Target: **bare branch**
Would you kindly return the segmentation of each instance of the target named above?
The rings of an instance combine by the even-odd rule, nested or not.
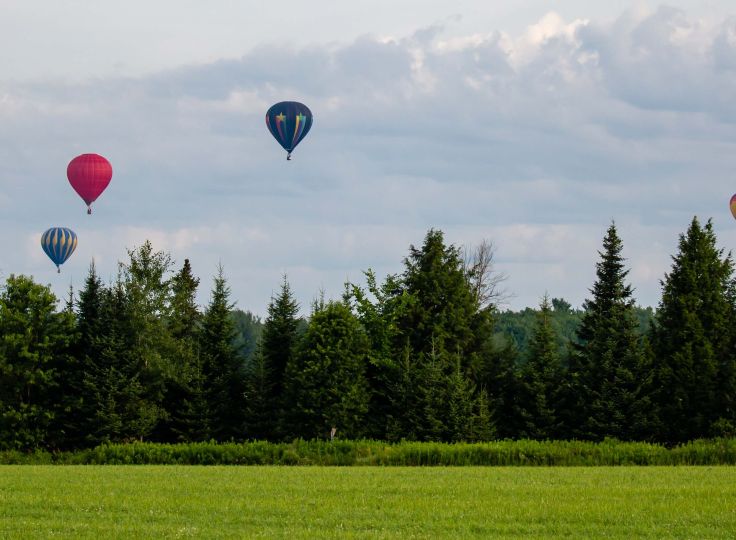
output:
[[[480,309],[490,306],[498,306],[507,302],[513,296],[502,284],[510,277],[504,272],[500,272],[495,269],[494,257],[496,249],[494,244],[491,240],[483,239],[480,244],[474,247],[464,247],[463,252],[463,260],[464,270],[476,301]]]

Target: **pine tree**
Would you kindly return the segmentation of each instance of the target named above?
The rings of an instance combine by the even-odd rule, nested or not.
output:
[[[76,331],[77,337],[74,348],[74,364],[67,371],[65,375],[68,401],[59,420],[60,428],[65,434],[66,445],[70,448],[78,448],[87,445],[87,432],[90,426],[90,419],[94,414],[96,406],[91,395],[86,392],[85,378],[93,363],[99,356],[98,338],[106,329],[101,318],[102,312],[104,288],[96,270],[94,261],[91,262],[83,288],[79,293],[76,303],[72,306],[76,319]]]
[[[353,285],[346,294],[367,332],[371,345],[371,354],[367,372],[371,395],[368,426],[370,435],[392,439],[447,440],[460,437],[469,439],[473,430],[485,437],[493,431],[489,414],[511,424],[503,408],[504,402],[511,402],[514,392],[513,359],[493,342],[493,305],[481,305],[481,299],[486,302],[488,289],[483,283],[487,276],[477,269],[469,272],[455,246],[446,246],[441,231],[429,230],[421,248],[410,247],[403,274],[387,277],[383,285],[378,287],[373,272],[366,272],[367,291]],[[456,407],[451,414],[447,407],[448,395],[453,392]],[[477,405],[481,392],[485,392],[483,406]],[[468,416],[461,422],[458,415],[462,412]],[[459,426],[464,426],[465,432],[458,432]],[[456,373],[459,361],[461,373]]]
[[[89,341],[84,358],[84,374],[81,391],[83,396],[82,412],[85,423],[84,434],[86,444],[92,446],[106,442],[125,442],[143,439],[151,434],[162,415],[159,404],[148,395],[147,388],[141,381],[143,366],[141,356],[136,349],[138,333],[132,322],[130,301],[121,274],[111,287],[99,289],[95,295],[86,290],[80,294],[79,326],[83,329],[87,325],[87,331],[97,330],[93,333],[86,334]],[[92,268],[85,289],[91,286],[94,291],[100,284]],[[92,313],[97,309],[99,310],[93,318]]]
[[[464,268],[459,248],[452,246],[445,246],[442,231],[429,230],[420,249],[411,246],[409,255],[405,260],[405,269],[402,279],[402,287],[397,292],[410,298],[399,315],[397,323],[401,331],[399,350],[404,346],[405,339],[415,353],[436,354],[447,352],[465,357],[470,354],[474,340],[472,321],[479,307]]]
[[[431,350],[428,354],[424,355],[418,370],[419,404],[422,410],[417,428],[418,440],[429,441],[447,441],[450,437],[450,411],[447,406],[449,379],[450,359]],[[462,420],[458,417],[461,407],[459,406],[453,411],[457,417],[452,419],[455,428]]]
[[[296,355],[287,366],[285,395],[291,405],[287,419],[290,435],[309,439],[327,437],[333,427],[337,429],[338,436],[345,438],[357,438],[364,435],[365,415],[368,409],[368,390],[365,378],[365,368],[369,346],[367,336],[348,306],[341,302],[328,302],[313,313]]]
[[[420,369],[416,359],[412,356],[410,348],[406,346],[401,357],[386,365],[385,372],[385,385],[387,392],[388,403],[386,409],[386,439],[390,441],[413,440],[420,440],[420,427],[425,418],[422,395],[420,387]]]
[[[591,290],[592,297],[584,303],[585,312],[578,333],[579,342],[571,359],[568,390],[566,417],[568,433],[577,437],[598,440],[608,436],[623,439],[636,438],[649,422],[645,412],[649,407],[649,399],[643,377],[647,371],[637,332],[638,324],[635,317],[631,286],[624,282],[628,273],[621,254],[623,245],[612,222],[604,238],[600,261],[596,264],[597,278]]]
[[[562,367],[558,353],[557,335],[552,323],[552,310],[549,298],[545,293],[541,303],[526,362],[521,371],[521,380],[522,396],[521,407],[525,421],[523,430],[519,435],[525,438],[542,439],[559,437],[559,422],[557,414],[559,403],[559,390],[562,377]]]
[[[445,245],[442,231],[429,230],[420,249],[410,246],[409,256],[404,260],[405,270],[392,291],[393,317],[392,325],[397,329],[392,335],[394,355],[400,354],[404,347],[409,347],[411,357],[416,359],[417,386],[423,409],[416,432],[419,438],[425,440],[469,439],[478,387],[490,388],[484,378],[492,369],[489,365],[496,360],[492,339],[492,306],[480,306],[482,295],[478,294],[479,274],[467,271],[458,247]],[[453,410],[447,408],[448,399],[453,403]]]
[[[462,369],[458,358],[454,369],[447,380],[447,400],[445,405],[447,412],[447,434],[446,438],[452,442],[470,441],[474,440],[477,431],[482,431],[478,417],[476,393],[474,386],[468,379]]]
[[[490,413],[488,396],[485,389],[481,389],[478,393],[475,405],[475,413],[471,420],[470,440],[476,442],[491,441],[494,437],[494,429]]]
[[[728,432],[736,425],[735,418],[734,342],[734,295],[733,264],[730,255],[725,256],[716,246],[716,237],[710,220],[703,228],[695,216],[685,234],[680,235],[678,252],[673,258],[672,268],[662,282],[663,291],[652,333],[652,345],[654,352],[654,377],[657,390],[655,398],[660,420],[660,439],[672,443]]]
[[[259,349],[246,361],[244,375],[244,393],[246,406],[245,417],[245,433],[249,439],[266,440],[277,440],[276,433],[280,432],[279,427],[283,422],[282,418],[284,413],[280,403],[271,400],[272,392],[270,375],[264,356]]]
[[[518,438],[519,434],[523,428],[523,420],[520,411],[519,399],[521,395],[519,376],[517,367],[519,354],[517,349],[513,343],[503,340],[499,343],[494,341],[490,335],[479,354],[480,360],[477,370],[476,380],[482,391],[486,393],[490,418],[490,430],[497,438]]]
[[[202,357],[205,382],[205,395],[210,416],[211,436],[221,441],[233,439],[240,440],[244,439],[245,407],[244,396],[245,392],[242,360],[237,353],[235,346],[235,327],[231,312],[234,306],[229,302],[230,290],[225,279],[223,267],[219,265],[210,300],[203,316],[199,347]]]
[[[299,306],[293,295],[286,276],[284,275],[280,293],[271,300],[268,307],[268,314],[265,320],[258,349],[247,370],[247,380],[248,394],[251,398],[248,410],[248,436],[257,438],[278,439],[282,435],[278,427],[284,424],[284,410],[291,405],[284,401],[284,390],[286,365],[293,360],[298,338],[298,315]]]
[[[168,324],[168,329],[173,339],[173,376],[168,380],[164,400],[168,420],[160,430],[164,439],[171,439],[184,442],[204,440],[208,433],[206,428],[208,413],[204,391],[204,378],[198,345],[201,317],[196,301],[196,294],[200,280],[193,275],[189,260],[185,259],[182,269],[171,278],[171,303]]]

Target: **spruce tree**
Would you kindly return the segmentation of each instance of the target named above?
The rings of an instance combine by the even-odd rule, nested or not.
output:
[[[455,368],[447,379],[447,389],[446,393],[447,399],[445,405],[447,411],[446,432],[446,439],[452,442],[471,441],[475,440],[477,436],[485,431],[480,414],[478,399],[473,385],[462,370],[459,358],[457,358]]]
[[[491,417],[509,425],[513,424],[503,405],[513,402],[514,387],[513,358],[493,342],[494,305],[481,306],[477,288],[481,278],[477,271],[468,272],[457,247],[445,245],[442,231],[429,230],[420,249],[411,245],[409,255],[404,261],[405,271],[400,275],[387,277],[383,285],[378,287],[373,272],[367,272],[367,291],[353,285],[345,296],[351,301],[370,338],[371,352],[367,373],[371,394],[368,432],[373,436],[397,439],[446,440],[460,437],[470,439],[470,435],[458,432],[458,426],[476,426],[468,429],[486,438],[493,430]],[[450,414],[447,405],[448,394],[454,392],[456,406]],[[467,393],[463,406],[459,406],[459,393]],[[461,410],[468,415],[463,421],[458,420]],[[482,406],[477,404],[482,392],[484,401]],[[461,373],[456,372],[459,361]]]
[[[271,380],[267,365],[264,356],[259,349],[246,361],[244,371],[245,423],[244,432],[248,439],[267,440],[275,440],[279,437],[275,434],[280,433],[279,425],[283,424],[283,410],[279,403],[271,400],[272,393]]]
[[[267,317],[263,326],[260,342],[255,355],[249,363],[247,371],[247,386],[250,399],[248,409],[248,436],[257,438],[276,439],[281,437],[279,426],[283,424],[284,408],[292,405],[284,402],[284,380],[286,367],[293,359],[298,338],[298,314],[299,306],[293,295],[285,274],[279,294],[269,302]]]
[[[385,438],[390,441],[413,440],[419,440],[421,427],[425,418],[421,388],[420,367],[416,358],[412,356],[411,349],[407,346],[399,358],[393,360],[385,366],[383,374],[385,382],[381,381],[385,386],[387,399],[385,425]],[[373,392],[372,399],[377,395],[376,386],[370,386]]]
[[[638,334],[631,286],[625,282],[628,271],[625,267],[622,252],[623,246],[613,222],[608,229],[603,241],[603,251],[599,253],[601,259],[596,265],[596,280],[591,291],[592,297],[583,304],[585,312],[578,333],[578,342],[571,359],[566,414],[568,434],[578,437],[599,440],[609,436],[624,439],[639,438],[641,432],[646,430],[650,420],[647,412],[650,408],[650,400],[645,383],[647,369]]]
[[[415,358],[417,382],[423,410],[416,431],[418,438],[425,440],[468,439],[475,412],[474,407],[479,387],[489,392],[498,380],[490,384],[488,379],[496,376],[497,351],[492,342],[493,306],[481,306],[475,280],[480,277],[465,268],[460,249],[452,245],[445,245],[443,232],[431,229],[426,235],[421,248],[411,246],[409,256],[404,260],[405,269],[393,291],[393,326],[397,329],[392,335],[394,355],[400,354],[404,347],[409,347],[411,357]],[[495,388],[493,398],[497,403],[502,400],[501,393],[507,389],[502,385]],[[453,407],[451,412],[447,406],[448,399],[452,399]]]
[[[83,291],[80,295],[80,326],[85,307],[90,308],[86,315],[91,315],[93,305],[100,309],[95,318],[88,317],[83,320],[97,331],[88,335],[89,342],[85,352],[82,392],[84,399],[82,409],[85,422],[84,434],[87,445],[92,446],[106,442],[124,442],[143,439],[151,434],[162,415],[159,404],[150,397],[141,379],[144,368],[140,353],[136,350],[138,331],[132,323],[131,307],[123,278],[120,274],[115,283],[98,291],[101,301]],[[96,288],[94,271],[92,269],[86,284]]]
[[[186,442],[206,439],[207,434],[206,426],[208,413],[204,393],[204,378],[198,346],[201,317],[196,301],[196,294],[200,280],[193,275],[189,260],[185,259],[183,266],[171,279],[171,302],[168,323],[168,329],[173,340],[172,363],[174,371],[167,384],[164,401],[167,412],[167,421],[161,430],[163,438]]]
[[[85,378],[93,363],[99,356],[98,337],[106,331],[102,318],[104,287],[97,273],[94,261],[92,261],[83,287],[77,296],[77,301],[73,307],[76,318],[77,339],[74,348],[74,365],[65,375],[69,398],[69,402],[59,420],[60,425],[65,434],[68,447],[75,448],[85,446],[87,442],[87,432],[90,426],[90,419],[94,414],[96,407],[93,397],[86,392]]]
[[[290,435],[308,439],[328,437],[332,428],[336,428],[338,436],[344,438],[357,438],[364,435],[365,415],[368,409],[368,390],[365,378],[365,369],[369,346],[367,336],[348,306],[341,302],[327,302],[313,313],[296,355],[287,366],[285,395],[291,405],[287,418]]]
[[[685,234],[680,235],[678,252],[673,258],[672,268],[662,282],[663,291],[652,333],[656,403],[659,414],[660,427],[659,438],[670,443],[681,442],[696,438],[722,434],[731,430],[735,424],[735,419],[734,342],[734,296],[733,264],[729,253],[726,257],[716,245],[716,238],[710,219],[703,228],[695,216]]]
[[[546,293],[541,302],[526,361],[521,370],[521,398],[520,407],[524,419],[523,430],[519,435],[526,438],[538,439],[555,438],[559,436],[559,423],[557,409],[559,405],[559,391],[562,378],[562,365],[559,358],[556,332],[552,322],[552,310],[549,298]]]
[[[244,396],[245,392],[244,383],[243,363],[235,348],[235,327],[231,313],[233,306],[230,301],[230,290],[225,279],[223,267],[219,265],[210,300],[203,316],[199,347],[202,358],[205,383],[205,393],[209,418],[210,435],[221,441],[233,439],[241,441],[244,437],[245,409]]]
[[[405,260],[405,270],[402,277],[402,287],[397,291],[408,296],[412,300],[406,303],[397,321],[401,334],[401,339],[406,341],[415,353],[438,354],[445,352],[462,354],[465,359],[470,352],[474,341],[472,321],[479,308],[463,265],[458,247],[445,245],[442,231],[430,229],[421,248],[410,246],[410,254]],[[404,345],[403,341],[399,346],[399,351]]]

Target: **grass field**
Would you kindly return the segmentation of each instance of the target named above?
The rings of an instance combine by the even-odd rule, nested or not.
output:
[[[0,538],[98,537],[239,538],[265,537],[288,538],[376,538],[493,537],[736,538],[736,467],[702,467],[428,468],[224,467],[150,466],[1,466],[0,471]]]

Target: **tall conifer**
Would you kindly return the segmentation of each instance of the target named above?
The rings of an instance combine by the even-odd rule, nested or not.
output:
[[[680,442],[695,438],[728,433],[733,429],[735,397],[734,363],[736,359],[734,351],[734,290],[733,265],[730,254],[726,255],[716,245],[716,237],[710,220],[703,228],[695,216],[685,234],[680,235],[678,252],[673,258],[672,268],[662,282],[663,292],[652,333],[655,367],[656,404],[659,412],[660,428],[659,437],[668,442]]]
[[[164,435],[178,441],[192,441],[203,440],[207,435],[207,408],[201,359],[198,348],[201,317],[196,301],[196,294],[200,280],[193,275],[189,260],[185,259],[183,266],[171,279],[171,305],[168,323],[168,328],[174,341],[172,362],[174,371],[166,389],[165,403],[168,421],[165,426]]]
[[[258,348],[248,364],[246,374],[247,394],[249,398],[248,409],[248,437],[276,439],[281,437],[279,426],[283,424],[284,409],[292,405],[284,402],[284,391],[286,366],[292,361],[296,350],[299,323],[298,314],[299,306],[293,295],[286,276],[284,275],[279,294],[270,301]]]
[[[558,414],[560,387],[562,379],[562,366],[559,358],[556,332],[552,322],[552,307],[546,293],[541,302],[526,361],[521,371],[522,400],[520,407],[524,420],[523,430],[520,436],[536,439],[555,438],[559,436],[559,421]]]
[[[297,353],[287,367],[285,394],[290,405],[287,415],[288,435],[306,438],[327,438],[333,427],[337,429],[337,435],[346,438],[358,438],[364,435],[365,415],[368,409],[368,389],[365,377],[365,370],[369,346],[367,336],[348,306],[341,302],[327,302],[313,313]]]
[[[574,436],[598,440],[608,436],[626,439],[636,438],[649,422],[648,413],[651,407],[645,381],[646,367],[637,332],[638,324],[635,317],[631,286],[625,282],[628,273],[622,254],[623,245],[613,222],[608,229],[603,241],[603,251],[599,252],[600,260],[596,265],[596,280],[591,291],[592,297],[583,304],[585,312],[578,333],[579,344],[575,347],[570,368],[570,382],[566,414],[569,432]]]
[[[235,348],[235,326],[231,313],[233,306],[230,301],[230,290],[225,279],[223,267],[219,265],[214,281],[211,298],[203,316],[200,344],[206,388],[205,389],[210,417],[211,436],[221,440],[241,440],[245,437],[244,427],[245,419],[244,382],[243,363]]]

